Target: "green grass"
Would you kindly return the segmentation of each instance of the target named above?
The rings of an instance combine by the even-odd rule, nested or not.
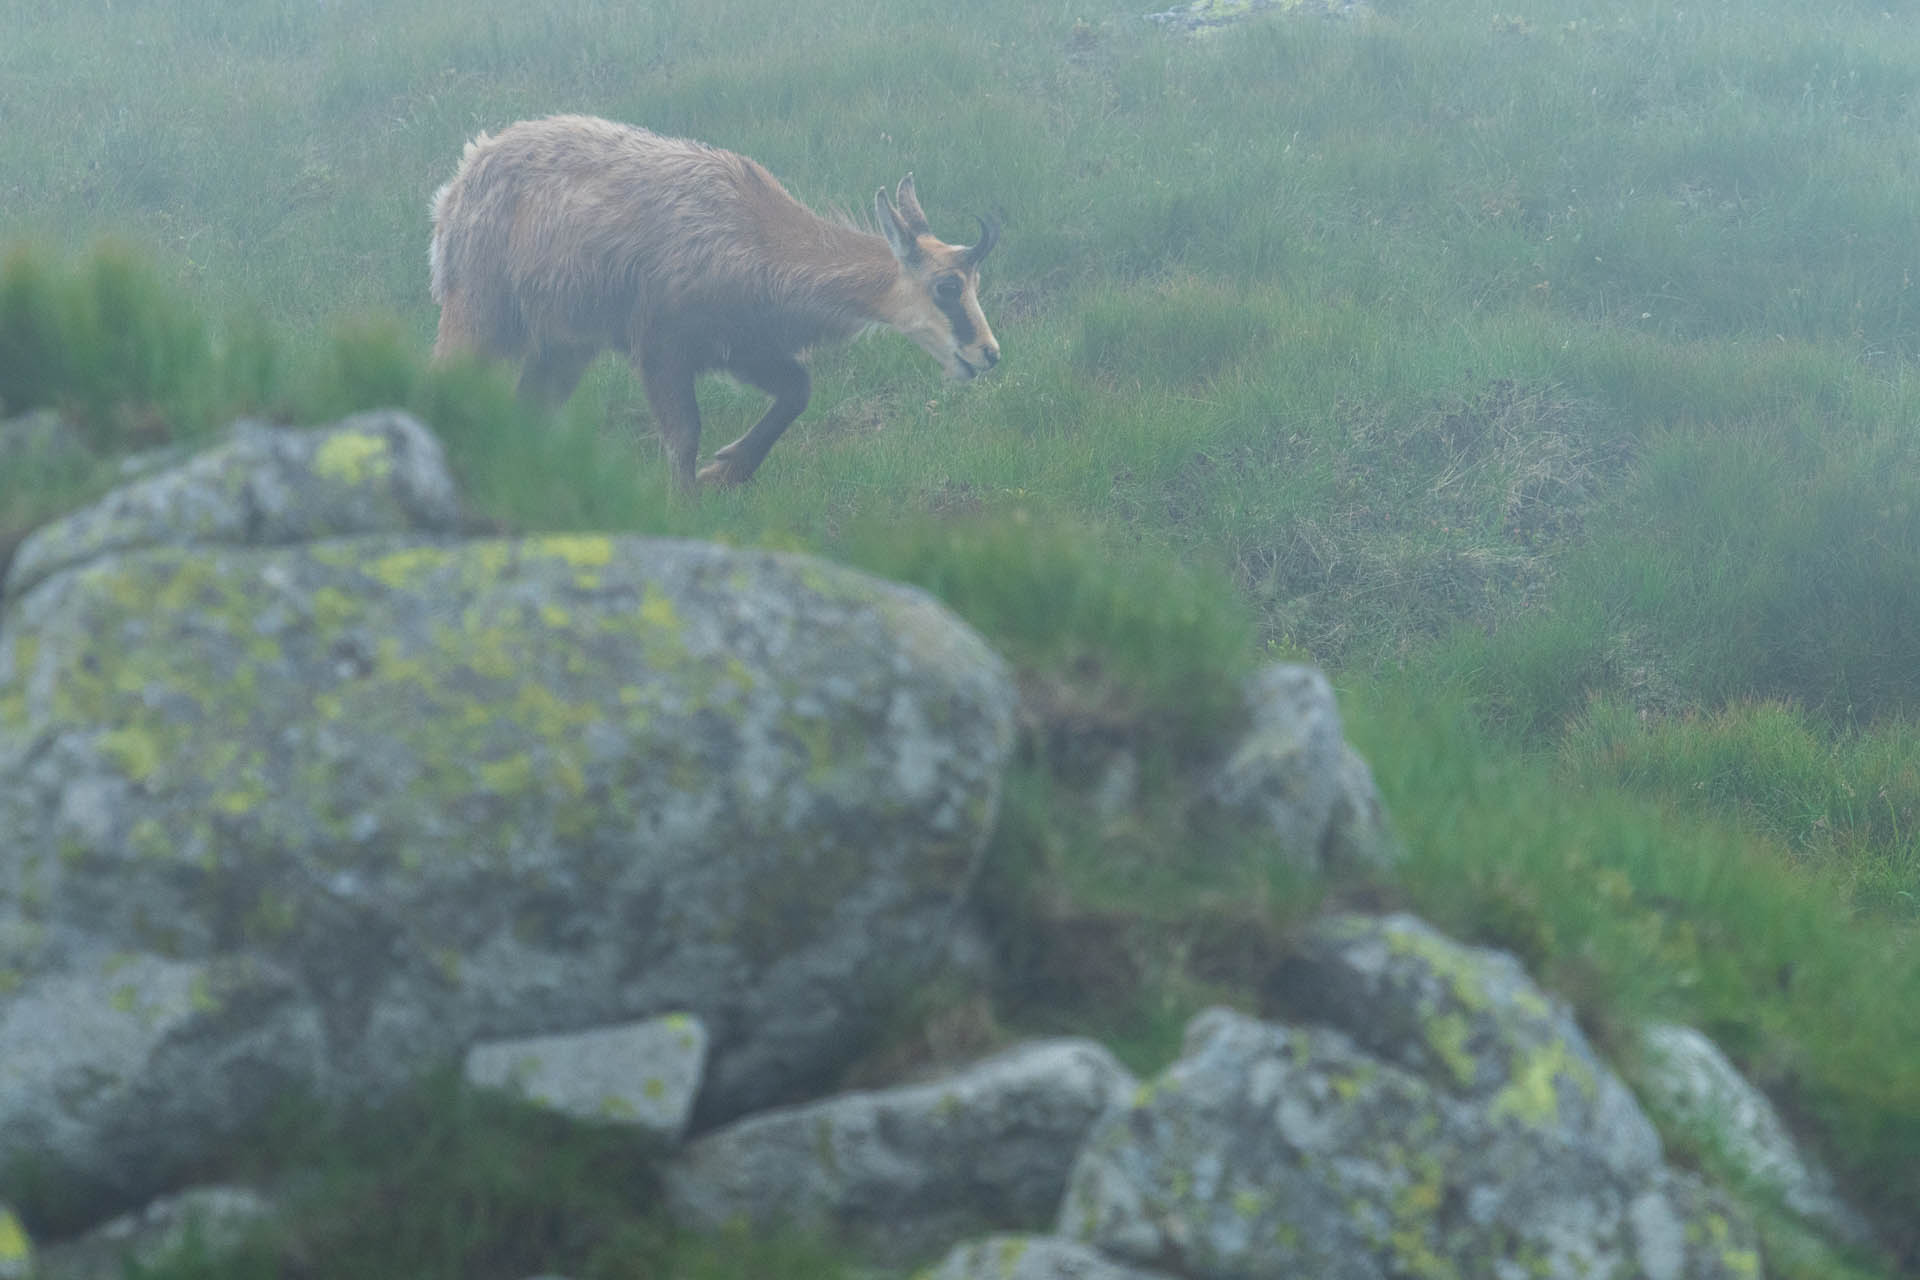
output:
[[[1177,810],[1180,781],[1234,716],[1232,682],[1266,656],[1306,655],[1332,669],[1411,852],[1399,881],[1364,891],[1520,951],[1603,1030],[1649,1014],[1698,1022],[1776,1096],[1920,1269],[1920,977],[1915,958],[1920,687],[1920,291],[1920,31],[1874,4],[1607,5],[1584,0],[1378,2],[1369,21],[1270,20],[1188,41],[1115,10],[992,0],[968,8],[911,0],[878,14],[819,1],[683,3],[215,0],[25,0],[0,13],[0,231],[31,243],[0,266],[0,404],[61,407],[84,446],[0,471],[0,546],[110,481],[120,452],[203,435],[240,410],[307,422],[381,403],[409,405],[443,434],[478,526],[618,528],[818,551],[928,587],[982,629],[1022,673],[1028,739],[982,894],[1007,928],[1037,940],[1014,970],[1068,975],[1030,1000],[995,993],[1010,1026],[1095,1028],[1144,1066],[1166,1055],[1186,1012],[1206,998],[1250,1000],[1258,959],[1317,898],[1238,849],[1200,863]],[[503,370],[427,370],[426,203],[472,132],[552,110],[589,110],[747,151],[817,207],[857,207],[911,169],[937,229],[961,238],[976,211],[1006,218],[982,294],[1007,358],[991,378],[952,387],[908,344],[884,334],[815,356],[815,402],[747,491],[673,501],[635,382],[609,359],[551,422],[513,405]],[[1140,813],[1102,820],[1085,795],[1116,746],[1141,754]],[[758,397],[718,380],[702,387],[710,449],[758,416]],[[1780,1229],[1769,1229],[1774,1274],[1829,1275]]]

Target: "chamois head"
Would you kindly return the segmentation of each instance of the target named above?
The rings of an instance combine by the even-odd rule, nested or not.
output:
[[[971,246],[950,245],[935,237],[916,197],[911,173],[899,183],[892,201],[883,188],[875,194],[875,215],[902,273],[886,302],[886,322],[913,340],[937,360],[950,377],[968,380],[998,362],[999,349],[980,307],[977,295],[979,265],[998,241],[998,224],[980,219],[980,238]]]

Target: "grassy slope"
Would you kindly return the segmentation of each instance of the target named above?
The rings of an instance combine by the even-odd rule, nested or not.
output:
[[[1889,1223],[1920,1219],[1920,749],[1920,450],[1912,362],[1920,352],[1920,35],[1873,6],[1584,4],[1383,3],[1368,23],[1268,21],[1199,42],[1172,39],[1121,13],[1001,0],[860,8],[798,0],[766,31],[764,0],[659,5],[166,0],[26,0],[0,16],[0,232],[74,252],[102,231],[124,235],[218,316],[213,343],[165,306],[148,316],[105,267],[65,310],[90,352],[129,314],[145,348],[176,353],[120,389],[157,410],[129,412],[96,393],[110,360],[72,370],[65,386],[101,438],[126,440],[262,403],[304,418],[378,400],[411,401],[441,426],[482,509],[511,524],[641,527],[814,547],[931,584],[1030,665],[1062,672],[1097,654],[1105,698],[1174,706],[1260,650],[1309,653],[1343,675],[1354,727],[1415,855],[1400,894],[1456,929],[1518,947],[1603,1026],[1648,1013],[1699,1020],[1779,1095]],[[977,209],[1006,215],[985,298],[1008,359],[993,378],[956,390],[903,341],[882,336],[816,359],[816,402],[749,491],[671,506],[630,379],[609,361],[556,423],[530,431],[486,377],[424,378],[426,201],[473,130],[553,109],[590,110],[712,140],[757,155],[815,205],[850,205],[912,168],[937,226],[958,238]],[[0,536],[102,480],[73,471],[0,477]],[[710,448],[752,420],[758,400],[717,382],[707,391]],[[1112,849],[1052,852],[1070,887]],[[0,396],[28,399],[8,377],[7,298],[0,295]],[[1148,1045],[1178,1018],[1140,1013]],[[1215,607],[1210,572],[1238,588]]]

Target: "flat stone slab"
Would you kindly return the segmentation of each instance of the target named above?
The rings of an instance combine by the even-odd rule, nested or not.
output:
[[[679,1142],[691,1115],[705,1066],[708,1037],[703,1023],[691,1014],[672,1014],[624,1026],[594,1029],[576,1033],[498,1041],[476,1045],[467,1055],[463,1074],[470,1085],[504,1090],[535,1104],[583,1121],[635,1127],[671,1144]]]
[[[955,1246],[939,1264],[916,1275],[914,1280],[1173,1280],[1166,1272],[1140,1270],[1117,1262],[1086,1245],[1055,1236],[1031,1235],[997,1235]]]

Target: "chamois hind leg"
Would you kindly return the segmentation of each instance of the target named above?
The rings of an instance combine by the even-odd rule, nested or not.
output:
[[[464,306],[459,294],[450,294],[442,305],[432,359],[437,365],[461,355],[481,353],[481,346],[471,325],[467,323]]]
[[[550,411],[558,408],[570,398],[586,369],[599,351],[591,345],[546,344],[528,353],[517,384],[517,394],[523,402]]]
[[[693,491],[695,482],[695,470],[701,426],[695,391],[695,366],[677,351],[668,350],[636,352],[633,359],[666,450],[674,487],[682,493]]]
[[[726,485],[742,484],[752,476],[778,438],[804,410],[810,398],[810,377],[804,365],[789,355],[730,361],[727,371],[774,397],[774,403],[746,434],[715,452],[714,461],[697,473],[700,481]]]

